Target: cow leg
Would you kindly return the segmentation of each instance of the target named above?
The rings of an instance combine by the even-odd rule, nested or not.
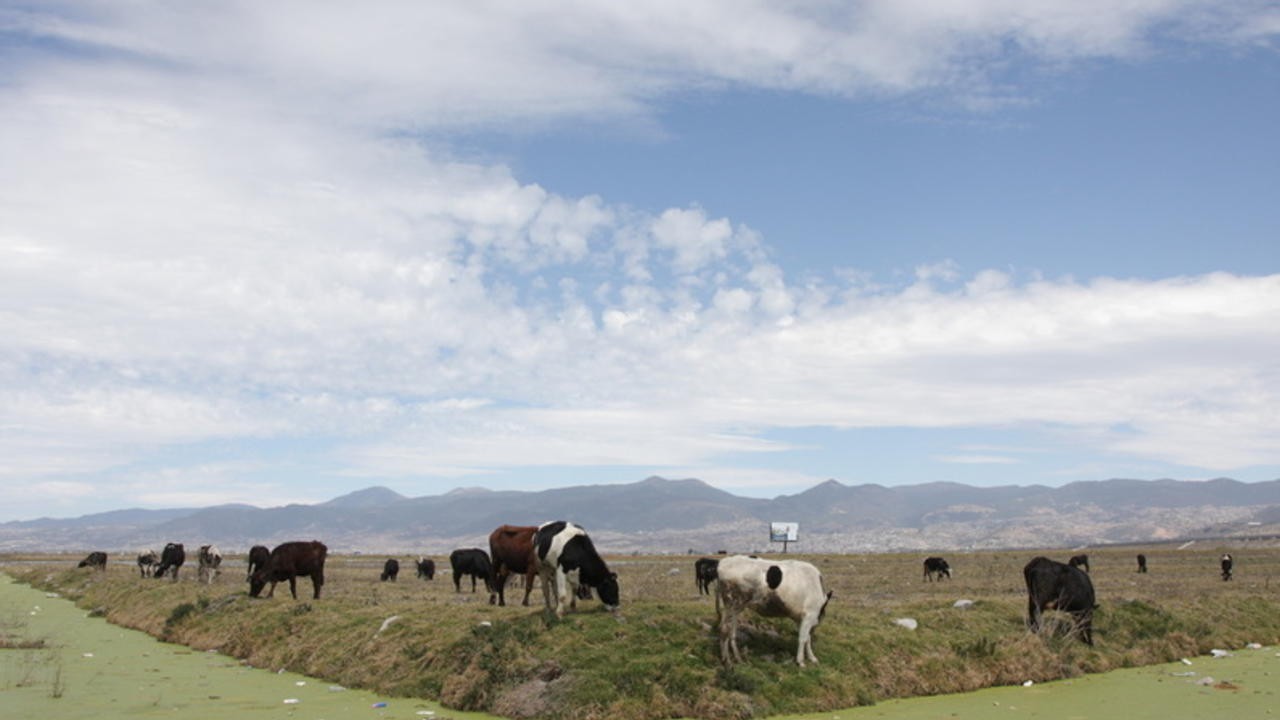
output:
[[[278,581],[272,580],[267,596],[267,598],[273,598],[274,590],[276,586]]]
[[[1028,609],[1027,626],[1030,631],[1034,633],[1039,633],[1039,620],[1041,609],[1034,599],[1029,599],[1028,604]]]
[[[555,578],[553,573],[544,569],[540,569],[539,574],[540,582],[544,599],[544,609],[553,611],[558,610],[555,599],[557,590],[554,586]]]
[[[741,655],[736,642],[737,628],[737,610],[729,607],[726,602],[725,612],[722,617],[720,625],[720,652],[722,663],[727,666],[741,661]]]
[[[312,575],[313,587],[313,599],[320,599],[321,589],[324,583],[323,571],[318,571]]]
[[[535,569],[531,566],[529,570],[526,571],[525,578],[525,595],[522,604],[524,606],[529,606],[529,599],[533,589],[535,573]]]
[[[806,658],[816,664],[818,660],[813,652],[812,645],[812,633],[816,623],[816,618],[810,614],[806,614],[799,625],[798,639],[797,662],[799,666],[804,667]]]
[[[556,611],[557,617],[562,617],[566,609],[571,609],[575,607],[576,603],[575,587],[568,575],[561,567],[557,566],[555,570]]]
[[[295,600],[297,599],[296,586],[296,575],[289,577],[289,583],[291,595]]]

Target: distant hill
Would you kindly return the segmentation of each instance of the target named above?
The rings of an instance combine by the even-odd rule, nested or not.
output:
[[[324,540],[335,551],[442,554],[457,546],[486,546],[488,533],[499,524],[534,524],[567,518],[585,526],[607,552],[768,551],[767,522],[800,522],[801,538],[795,550],[815,552],[1037,547],[1146,542],[1214,536],[1280,534],[1280,481],[1244,483],[1225,478],[1204,482],[1117,479],[1074,483],[1058,488],[1034,485],[984,488],[943,482],[897,487],[866,484],[849,486],[831,479],[797,494],[765,499],[739,497],[695,479],[674,480],[652,477],[635,483],[568,487],[530,492],[465,488],[434,496],[407,497],[381,486],[370,487],[318,504],[260,508],[243,505],[224,505],[200,509],[122,510],[65,519],[45,519],[0,524],[0,551],[109,549],[119,552],[176,541],[192,545],[214,542],[229,552],[242,552],[251,545],[314,538]]]

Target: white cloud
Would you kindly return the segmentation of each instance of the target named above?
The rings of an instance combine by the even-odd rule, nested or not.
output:
[[[1098,447],[1202,468],[1280,462],[1276,433],[1279,278],[1214,275],[1157,281],[1024,280],[994,269],[965,278],[953,264],[925,265],[906,288],[827,278],[790,280],[751,229],[693,206],[646,215],[595,196],[561,197],[494,164],[459,161],[428,137],[458,125],[550,122],[562,117],[634,117],[668,93],[723,84],[835,93],[987,93],[1001,82],[985,62],[1009,46],[1049,64],[1146,52],[1153,32],[1263,42],[1253,17],[1275,18],[1263,4],[1242,3],[1208,21],[1208,3],[903,3],[787,6],[738,1],[709,3],[385,5],[376,14],[308,3],[189,5],[50,3],[28,10],[0,9],[0,27],[20,42],[4,55],[0,107],[0,479],[7,492],[40,477],[50,498],[97,473],[148,461],[158,449],[242,439],[324,438],[346,462],[339,473],[456,474],[527,465],[705,465],[716,456],[786,449],[760,437],[775,427],[970,426],[1019,422],[1133,428],[1123,439],[1098,435]]]

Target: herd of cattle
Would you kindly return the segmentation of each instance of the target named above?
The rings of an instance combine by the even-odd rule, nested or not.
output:
[[[558,617],[575,608],[577,599],[591,599],[593,588],[608,611],[617,610],[621,596],[616,573],[611,572],[583,528],[563,520],[535,526],[501,525],[490,534],[488,554],[482,548],[455,549],[449,557],[456,592],[461,592],[463,578],[470,577],[473,594],[480,580],[489,593],[489,604],[505,605],[505,584],[510,575],[524,576],[523,605],[528,606],[535,579],[540,577],[545,607]],[[748,608],[765,617],[789,617],[798,624],[797,663],[818,662],[812,647],[813,634],[833,594],[824,587],[821,573],[812,563],[796,560],[766,560],[753,555],[700,558],[694,563],[695,581],[700,594],[714,595],[719,622],[721,659],[726,665],[742,659],[737,643],[738,617]],[[1096,604],[1087,555],[1079,554],[1062,563],[1041,556],[1033,559],[1022,569],[1028,595],[1027,628],[1039,633],[1045,611],[1056,610],[1072,617],[1071,633],[1092,646],[1092,617]],[[296,578],[310,577],[315,600],[321,596],[327,547],[318,541],[284,543],[270,550],[258,544],[247,553],[249,595],[256,598],[270,582],[267,598],[273,596],[276,584],[288,580],[292,598],[297,599]],[[158,556],[152,549],[137,554],[137,565],[141,576],[176,580],[187,555],[181,543],[168,543]],[[197,551],[198,582],[211,583],[220,572],[222,557],[216,545],[203,545]],[[944,558],[933,556],[923,561],[923,579],[931,582],[952,578],[952,568]],[[107,553],[95,550],[78,565],[105,570]],[[417,561],[418,578],[433,580],[436,563],[424,556]],[[400,568],[398,559],[387,559],[379,579],[395,582]],[[1232,580],[1233,561],[1230,553],[1220,557],[1222,581]],[[1147,573],[1146,556],[1137,554],[1137,573]]]

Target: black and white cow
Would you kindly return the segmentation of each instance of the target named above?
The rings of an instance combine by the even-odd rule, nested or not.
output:
[[[1137,560],[1137,573],[1147,573],[1147,559],[1145,554],[1137,554],[1136,558]]]
[[[86,556],[78,565],[79,568],[88,567],[95,570],[105,571],[107,560],[107,554],[102,551],[93,551]]]
[[[469,576],[471,580],[472,592],[476,592],[476,579],[482,580],[487,590],[491,590],[492,566],[488,554],[483,550],[479,548],[460,549],[453,550],[450,556],[450,564],[456,592],[461,592],[461,584],[464,576]]]
[[[198,562],[198,581],[211,584],[220,572],[220,566],[222,559],[219,549],[214,545],[199,546],[197,558]]]
[[[1092,616],[1096,607],[1094,590],[1089,575],[1074,565],[1060,563],[1044,557],[1036,557],[1023,568],[1028,594],[1028,609],[1027,626],[1033,632],[1039,632],[1044,610],[1056,610],[1070,614],[1073,620],[1073,629],[1086,644],[1092,645]]]
[[[616,573],[611,572],[583,528],[563,520],[542,524],[535,533],[534,542],[539,574],[541,578],[546,608],[554,611],[557,617],[562,617],[565,610],[575,608],[580,586],[595,588],[607,610],[616,610],[619,604],[619,589]]]
[[[1068,564],[1073,567],[1079,568],[1087,573],[1090,571],[1088,554],[1079,554],[1069,558]]]
[[[260,545],[254,545],[249,551],[247,558],[247,573],[246,580],[251,579],[254,573],[265,566],[270,556],[270,551],[267,547]]]
[[[160,564],[155,568],[154,578],[162,578],[172,570],[172,581],[176,582],[179,578],[180,567],[185,563],[185,551],[182,543],[167,543],[161,554]]]
[[[398,560],[394,559],[388,559],[384,564],[383,570],[380,576],[381,582],[391,581],[396,582],[400,568]]]
[[[416,563],[417,577],[428,581],[433,580],[436,569],[436,564],[432,559],[420,556]]]
[[[1232,578],[1233,560],[1231,554],[1223,554],[1220,559],[1221,575],[1223,581],[1230,581]]]
[[[923,562],[923,578],[932,581],[936,578],[939,581],[944,578],[951,579],[951,569],[948,562],[944,559],[940,557],[935,556],[926,558]]]
[[[159,563],[159,557],[153,549],[144,549],[138,553],[136,561],[141,577],[151,577]]]
[[[722,608],[720,618],[720,656],[726,665],[743,659],[737,643],[739,615],[748,608],[765,617],[788,617],[798,623],[798,640],[796,661],[801,667],[807,661],[818,662],[813,650],[813,633],[822,618],[833,593],[825,589],[820,571],[810,563],[793,560],[769,560],[739,555],[722,558],[717,567],[717,605]]]
[[[700,594],[711,594],[711,584],[717,579],[717,569],[719,560],[715,558],[699,558],[695,563],[695,581]]]

